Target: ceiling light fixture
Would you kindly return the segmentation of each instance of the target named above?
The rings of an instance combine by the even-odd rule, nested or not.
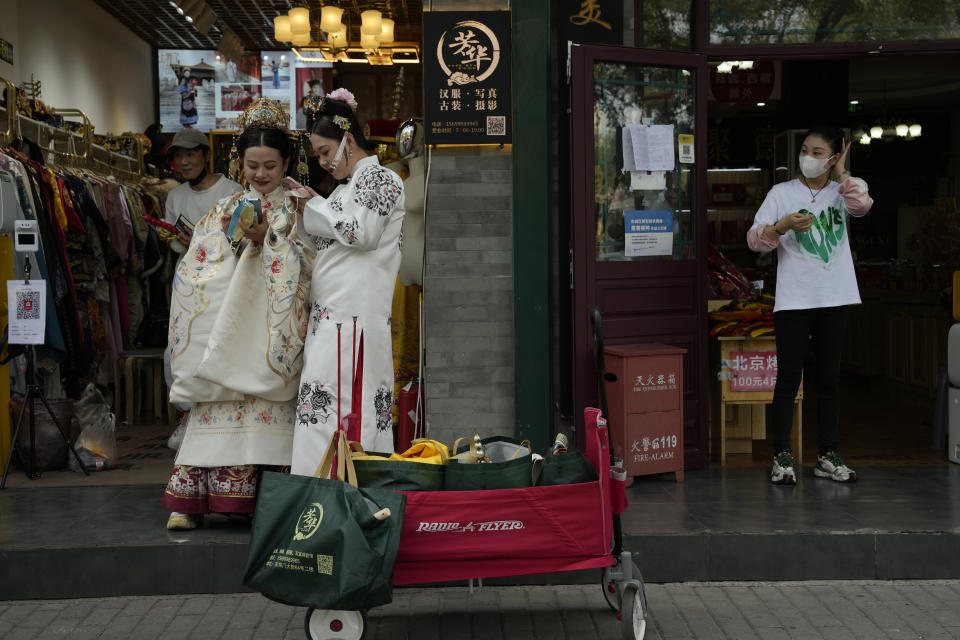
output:
[[[367,9],[361,13],[362,26],[361,27],[361,35],[365,35],[372,36],[376,38],[380,35],[382,27],[382,16],[379,10],[373,9]]]
[[[290,9],[289,14],[291,30],[294,36],[305,34],[309,35],[310,31],[310,11],[305,7],[299,6]]]
[[[378,39],[380,43],[394,42],[394,30],[395,22],[390,18],[382,18],[381,23],[381,31]]]
[[[293,35],[291,28],[289,15],[279,15],[274,18],[274,39],[280,42],[291,42]]]
[[[338,31],[340,26],[344,10],[335,5],[332,4],[321,7],[321,18],[320,27],[322,31],[329,33],[334,33]]]

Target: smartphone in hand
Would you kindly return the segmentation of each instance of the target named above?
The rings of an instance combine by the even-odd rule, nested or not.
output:
[[[283,183],[286,188],[291,191],[296,190],[303,188],[303,185],[298,182],[293,178],[289,176],[285,176],[282,180]]]
[[[252,226],[255,219],[258,225],[263,222],[261,202],[259,199],[241,199],[237,204],[234,210],[226,232],[227,237],[232,241],[236,242],[244,238],[244,234],[243,230],[238,223],[242,221],[245,226]]]

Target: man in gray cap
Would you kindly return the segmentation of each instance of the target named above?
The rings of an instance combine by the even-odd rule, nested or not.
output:
[[[174,167],[186,181],[169,192],[166,202],[165,221],[178,226],[179,237],[171,242],[171,249],[181,254],[185,252],[192,236],[192,228],[222,199],[242,190],[241,186],[220,174],[210,174],[207,170],[209,163],[209,148],[207,136],[196,129],[186,128],[176,133],[167,151]]]

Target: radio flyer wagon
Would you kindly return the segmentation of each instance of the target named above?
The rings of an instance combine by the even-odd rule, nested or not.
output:
[[[610,450],[606,423],[598,409],[585,409],[586,437],[585,455],[599,473],[595,482],[526,488],[468,491],[430,491],[406,492],[406,504],[398,553],[393,575],[394,586],[598,568],[602,569],[601,585],[607,602],[621,617],[624,639],[643,640],[646,627],[646,605],[643,580],[629,553],[621,548],[619,513],[626,502],[613,493],[624,489],[611,480]],[[358,640],[365,636],[366,612],[355,611],[307,609],[304,631],[311,640],[345,639]]]
[[[585,408],[585,455],[599,475],[594,482],[525,488],[467,491],[404,491],[406,502],[399,546],[392,582],[395,586],[601,568],[601,587],[606,601],[621,619],[622,637],[627,640],[644,640],[647,610],[643,578],[629,551],[623,550],[620,514],[626,509],[625,476],[620,462],[613,458],[605,416],[607,409],[604,374],[602,322],[598,308],[590,311],[595,362],[602,409]],[[305,631],[309,640],[361,640],[366,632],[366,611],[308,609],[305,618]]]

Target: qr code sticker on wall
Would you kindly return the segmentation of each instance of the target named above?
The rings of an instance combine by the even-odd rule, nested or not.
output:
[[[16,318],[20,320],[35,320],[40,319],[40,291],[22,290],[16,292]]]
[[[487,135],[496,136],[501,136],[506,135],[506,116],[486,116],[486,131]]]

